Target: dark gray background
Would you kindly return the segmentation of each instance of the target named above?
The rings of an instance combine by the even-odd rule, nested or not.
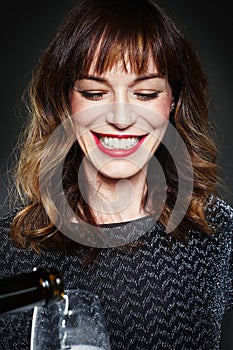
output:
[[[0,131],[1,135],[0,141],[1,145],[0,162],[0,212],[6,211],[7,183],[6,169],[10,167],[10,157],[24,119],[24,113],[20,103],[22,95],[31,76],[31,73],[43,51],[47,46],[62,18],[75,1],[68,0],[52,0],[48,2],[44,0],[38,1],[21,0],[20,2],[11,2],[3,4],[1,10],[0,32],[1,54],[0,58],[1,62],[1,127]],[[192,2],[181,0],[161,0],[160,4],[164,5],[181,26],[201,56],[208,77],[211,94],[210,117],[214,124],[221,153],[219,157],[219,162],[222,167],[221,175],[228,189],[224,193],[225,198],[231,205],[233,201],[232,187],[233,183],[233,171],[232,156],[233,150],[232,131],[233,127],[232,86],[233,79],[232,72],[233,53],[232,46],[232,36],[233,32],[230,7],[230,3],[225,0],[221,1],[221,4],[210,1],[198,1]]]
[[[1,50],[0,60],[1,76],[1,91],[0,98],[1,102],[0,157],[0,214],[6,210],[7,184],[6,168],[10,166],[10,156],[24,119],[24,114],[20,106],[21,97],[31,76],[32,69],[36,64],[40,56],[52,37],[63,16],[75,2],[70,0],[46,0],[37,1],[21,0],[1,4],[0,38]],[[233,57],[232,42],[233,31],[230,5],[230,1],[224,0],[217,2],[201,0],[194,1],[180,0],[161,0],[160,3],[165,6],[182,27],[200,54],[208,76],[212,102],[210,108],[211,121],[214,123],[221,152],[219,162],[222,167],[221,176],[224,180],[227,187],[224,197],[229,203],[233,205],[233,195],[232,191],[233,185],[233,166],[232,162],[233,146],[233,138],[232,134],[233,124],[233,106],[232,85],[233,81],[232,68]],[[225,329],[226,337],[223,349],[233,349],[232,332],[233,316],[228,316]]]
[[[0,160],[0,213],[6,210],[7,182],[6,169],[10,167],[10,157],[24,119],[24,114],[20,103],[22,95],[31,76],[31,72],[53,35],[64,15],[75,1],[67,0],[33,1],[23,0],[19,2],[10,2],[2,5],[0,38],[1,48],[1,96],[1,134],[0,143],[1,147]],[[224,193],[225,199],[232,204],[233,200],[232,188],[233,182],[233,174],[232,154],[233,150],[232,133],[233,120],[232,93],[232,61],[233,56],[232,43],[232,34],[233,34],[230,5],[226,0],[221,1],[221,6],[211,1],[198,1],[192,2],[181,0],[161,0],[160,3],[166,7],[170,13],[182,27],[186,34],[193,43],[201,57],[208,76],[212,102],[210,108],[211,119],[214,123],[221,154],[218,161],[222,167],[221,175],[228,189]]]

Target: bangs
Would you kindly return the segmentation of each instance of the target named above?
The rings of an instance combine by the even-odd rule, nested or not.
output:
[[[74,24],[75,28],[72,38],[69,38],[69,43],[73,41],[74,46],[70,52],[68,71],[71,71],[73,83],[76,79],[80,79],[88,74],[91,70],[98,74],[102,74],[120,64],[125,71],[130,71],[139,75],[147,72],[149,63],[155,63],[159,74],[163,77],[167,69],[166,58],[164,43],[164,26],[162,14],[158,12],[156,8],[144,0],[133,0],[134,6],[129,6],[128,2],[104,1],[104,6],[100,10],[97,6],[98,0],[89,5],[97,7],[89,10],[89,14],[85,20],[85,25],[79,22],[77,15]],[[165,38],[166,43],[168,38]]]
[[[98,35],[94,37],[91,45],[84,61],[83,74],[87,75],[91,69],[96,74],[102,74],[116,66],[120,66],[125,72],[129,71],[138,75],[145,74],[148,70],[149,63],[156,64],[156,59],[157,55],[154,51],[154,49],[150,43],[150,41],[145,39],[142,33],[135,34],[134,32],[132,36],[128,35],[130,34],[122,36],[119,32],[114,38],[106,30],[99,39]]]

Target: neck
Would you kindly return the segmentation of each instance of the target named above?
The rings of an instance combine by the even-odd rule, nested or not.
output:
[[[108,178],[101,174],[96,172],[92,165],[88,161],[84,163],[83,172],[83,177],[85,180],[85,184],[81,189],[82,195],[93,211],[95,215],[98,224],[129,221],[148,215],[148,213],[145,209],[145,201],[147,189],[146,176],[146,169],[141,170],[131,177],[126,179],[116,179]]]

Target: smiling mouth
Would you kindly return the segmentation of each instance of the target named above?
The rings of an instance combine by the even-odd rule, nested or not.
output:
[[[108,149],[118,149],[127,150],[133,148],[140,140],[140,138],[138,137],[130,137],[120,138],[116,137],[100,136],[99,140],[103,147],[107,148]]]
[[[92,133],[94,137],[95,141],[100,149],[105,153],[112,156],[124,156],[129,155],[137,150],[140,146],[146,137],[147,135],[138,136],[136,135],[113,135],[103,134],[92,132]]]

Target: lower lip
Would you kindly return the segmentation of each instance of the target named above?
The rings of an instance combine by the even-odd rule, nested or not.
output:
[[[135,146],[131,148],[126,150],[120,149],[108,149],[103,146],[100,141],[96,134],[92,133],[95,142],[100,150],[105,154],[111,157],[120,158],[129,156],[136,152],[140,146],[141,146],[145,139],[147,135],[143,136]]]

